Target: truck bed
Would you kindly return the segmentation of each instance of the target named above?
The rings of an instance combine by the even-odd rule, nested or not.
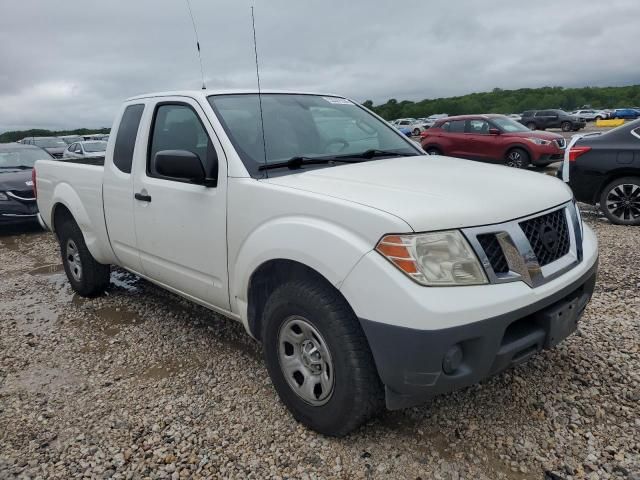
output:
[[[105,158],[99,159],[76,161],[62,161],[44,160],[36,162],[35,170],[36,174],[38,207],[43,221],[50,229],[55,230],[54,215],[58,207],[62,206],[70,211],[84,235],[88,249],[96,259],[105,261],[112,257],[104,216],[102,196],[103,164]]]

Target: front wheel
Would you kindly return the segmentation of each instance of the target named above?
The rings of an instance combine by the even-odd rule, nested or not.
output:
[[[536,129],[536,124],[532,122],[526,124],[526,127],[533,131],[537,130]]]
[[[262,336],[264,354],[267,368],[278,395],[297,421],[322,434],[334,436],[345,436],[381,410],[384,404],[383,387],[377,373],[368,343],[352,310],[341,295],[331,287],[314,278],[287,282],[276,289],[269,298],[264,310]]]
[[[413,135],[415,136],[419,136],[421,132],[419,128],[415,128],[413,131]]]
[[[65,272],[73,290],[83,297],[94,297],[104,292],[109,285],[110,277],[110,266],[101,264],[95,260],[87,248],[82,232],[74,220],[67,218],[57,229],[61,255]]]
[[[620,225],[629,225],[636,226],[640,225],[640,177],[625,177],[614,180],[604,188],[600,198],[600,206],[605,215],[612,223]]]
[[[529,166],[530,162],[529,154],[523,149],[519,148],[512,148],[507,154],[505,160],[505,165],[510,167],[517,168],[526,168]]]
[[[563,122],[561,125],[561,127],[562,131],[567,132],[571,132],[569,131],[573,130],[573,125],[569,122]]]

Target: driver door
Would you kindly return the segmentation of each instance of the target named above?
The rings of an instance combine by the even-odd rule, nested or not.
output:
[[[144,273],[150,278],[187,296],[223,310],[229,310],[226,232],[226,202],[227,174],[224,154],[210,123],[197,101],[183,97],[165,97],[152,104],[152,118],[147,126],[148,142],[144,151],[144,161],[137,163],[134,175],[134,205],[137,245]],[[164,176],[155,169],[154,157],[157,152],[167,150],[188,151],[197,154],[207,175],[218,179],[216,187],[206,186],[179,179]]]

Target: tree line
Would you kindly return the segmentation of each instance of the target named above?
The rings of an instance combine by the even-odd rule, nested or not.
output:
[[[27,137],[45,137],[69,135],[78,135],[80,136],[92,134],[107,134],[110,132],[110,128],[93,129],[81,128],[80,129],[70,130],[60,130],[56,131],[44,129],[36,129],[24,130],[8,131],[0,134],[0,143],[5,143],[14,142]]]
[[[490,113],[499,113],[503,114],[518,113],[528,110],[557,108],[569,111],[588,105],[592,108],[620,108],[640,106],[640,85],[619,87],[594,87],[572,88],[556,87],[526,88],[515,90],[494,89],[490,92],[474,93],[457,97],[426,99],[415,102],[406,100],[402,101],[393,98],[380,105],[373,105],[372,100],[367,100],[362,104],[388,120],[399,118],[418,118],[436,114],[446,113],[450,115]]]

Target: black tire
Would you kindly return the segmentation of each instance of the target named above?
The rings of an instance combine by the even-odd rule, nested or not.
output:
[[[425,150],[425,152],[429,155],[442,155],[442,152],[436,147],[427,147]]]
[[[537,128],[535,123],[531,122],[530,122],[526,124],[526,127],[533,131],[535,131]]]
[[[82,232],[74,220],[66,218],[61,225],[57,226],[57,233],[63,265],[68,279],[74,291],[84,297],[94,297],[103,293],[109,285],[110,277],[110,266],[99,263],[95,260],[87,248]],[[74,256],[70,254],[69,248],[73,245]],[[74,260],[69,259],[73,256]]]
[[[608,219],[614,224],[636,226],[640,226],[640,177],[622,177],[614,180],[604,187],[600,197],[600,208]]]
[[[529,153],[525,150],[521,148],[512,148],[506,153],[504,164],[509,167],[517,168],[521,169],[528,168],[530,164],[530,157]]]
[[[574,128],[571,122],[562,122],[561,125],[561,130],[564,132],[570,132]]]
[[[415,128],[412,133],[413,133],[414,136],[419,136],[421,132],[422,131],[418,128]]]
[[[297,421],[322,434],[333,436],[345,436],[382,410],[384,405],[384,390],[376,370],[374,360],[365,336],[352,309],[336,290],[320,281],[311,278],[287,282],[276,289],[268,299],[264,309],[262,331],[263,350],[267,368],[278,395]],[[332,374],[330,395],[322,405],[312,405],[289,385],[295,375],[286,375],[280,359],[286,350],[286,340],[282,343],[281,329],[300,317],[316,329],[329,352],[328,356]],[[303,355],[304,342],[294,345],[290,343],[291,355]],[[306,369],[307,376],[312,377]]]

